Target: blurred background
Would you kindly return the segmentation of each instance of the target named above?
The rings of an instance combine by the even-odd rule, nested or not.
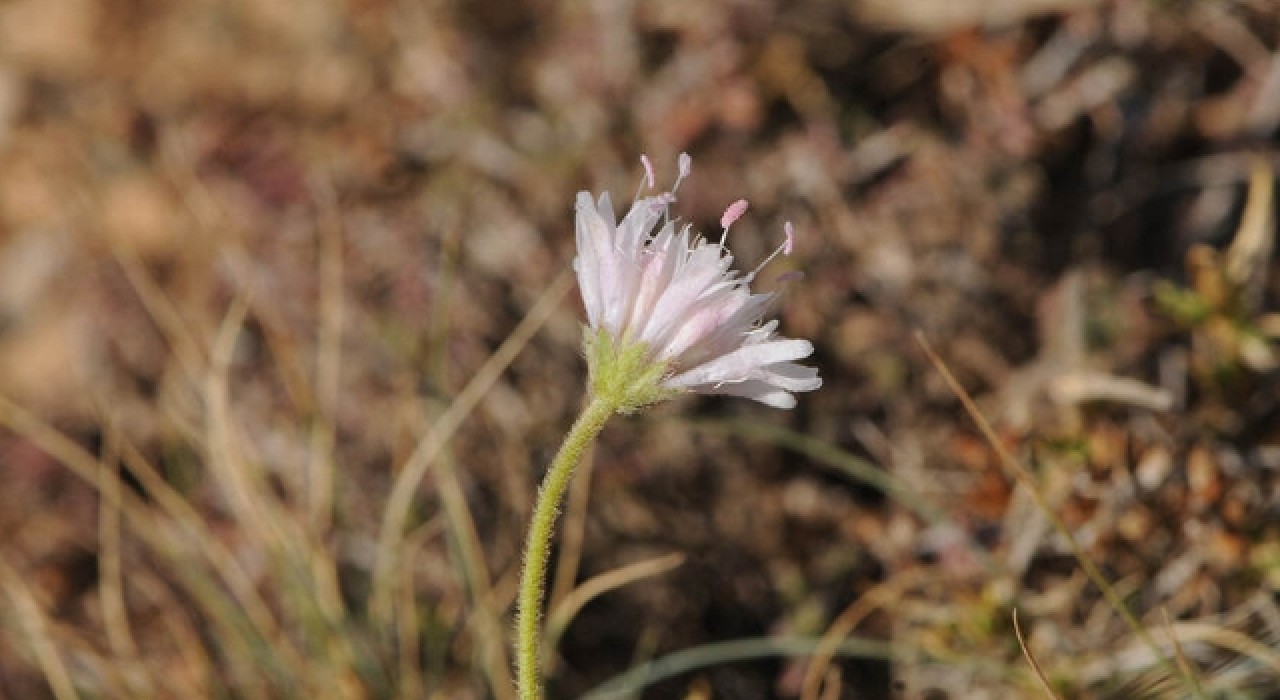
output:
[[[694,158],[674,212],[708,232],[737,197],[752,203],[728,242],[746,270],[779,245],[785,219],[798,229],[795,255],[770,263],[756,284],[766,290],[792,270],[778,313],[785,335],[813,339],[825,386],[787,413],[732,399],[690,398],[611,423],[578,478],[561,519],[549,599],[549,697],[917,699],[1049,697],[1023,649],[1060,698],[1280,697],[1280,395],[1272,181],[1280,114],[1280,8],[1269,0],[715,0],[710,2],[503,0],[4,0],[0,19],[0,698],[510,698],[508,639],[522,537],[537,482],[582,398],[581,307],[571,280],[573,193],[608,190],[624,204],[640,182],[642,152],[670,184],[679,151]],[[995,448],[1009,450],[1154,640],[1157,654],[1122,622]],[[922,332],[995,425],[997,443],[986,440],[915,340]]]

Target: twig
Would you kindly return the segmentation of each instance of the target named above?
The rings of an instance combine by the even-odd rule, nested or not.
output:
[[[685,559],[685,554],[677,552],[623,566],[591,578],[567,594],[559,604],[552,607],[545,626],[545,647],[548,652],[544,659],[544,667],[549,669],[555,656],[554,652],[563,633],[582,608],[593,599],[610,591],[640,580],[665,573],[681,565]]]
[[[327,182],[313,186],[314,197],[320,211],[317,224],[319,239],[319,290],[318,313],[319,325],[315,363],[317,415],[318,419],[312,429],[307,491],[308,514],[312,531],[317,538],[322,538],[329,529],[332,518],[334,478],[334,444],[336,412],[339,397],[342,357],[342,335],[344,318],[342,230],[333,191]]]
[[[107,455],[98,465],[99,488],[105,495],[99,505],[100,573],[100,601],[108,644],[113,654],[122,660],[134,660],[137,654],[137,648],[130,630],[124,598],[121,555],[120,511],[113,505],[119,501],[120,481],[117,473],[118,437],[114,429],[108,428],[103,451]]]
[[[823,685],[824,673],[842,643],[865,617],[876,609],[889,603],[924,576],[924,570],[914,569],[905,572],[866,591],[845,609],[831,624],[815,650],[807,668],[802,684],[801,696],[803,700],[818,700],[819,692]]]
[[[1025,657],[1032,669],[1046,695],[1055,700],[1061,700],[1060,696],[1054,691],[1039,664],[1032,654],[1024,639],[1018,620],[1017,607],[1012,610],[1012,622],[1016,638]]]
[[[473,606],[474,629],[478,638],[484,671],[494,696],[499,700],[512,700],[515,696],[509,680],[510,661],[506,652],[506,640],[499,614],[490,603],[492,587],[490,574],[484,560],[483,551],[470,509],[458,480],[453,457],[447,449],[439,460],[437,487],[450,536],[449,540],[462,564],[463,574]]]
[[[49,635],[48,627],[45,615],[28,586],[4,559],[0,558],[0,588],[6,592],[17,614],[20,625],[31,641],[31,645],[43,673],[56,700],[77,700],[79,696],[76,692],[69,673],[57,650],[57,646]]]
[[[1197,690],[1200,694],[1204,693],[1198,678],[1190,664],[1186,656],[1173,627],[1173,623],[1166,607],[1162,607],[1161,610],[1163,618],[1174,652],[1176,661],[1187,677],[1191,678],[1195,684]]]

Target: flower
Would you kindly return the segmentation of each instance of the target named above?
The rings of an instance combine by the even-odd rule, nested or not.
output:
[[[777,320],[763,321],[778,296],[774,293],[752,293],[748,287],[763,266],[779,254],[790,254],[795,235],[789,222],[785,225],[786,241],[762,264],[745,277],[730,269],[733,259],[724,245],[731,225],[746,212],[748,203],[741,199],[728,206],[721,221],[723,233],[718,244],[691,234],[689,224],[678,226],[668,213],[680,183],[690,173],[691,159],[682,153],[679,159],[679,175],[670,192],[637,199],[620,223],[616,221],[608,192],[594,200],[590,192],[579,192],[576,203],[576,239],[578,254],[574,262],[589,326],[586,342],[593,392],[618,392],[620,410],[629,410],[684,392],[741,396],[787,410],[797,403],[791,392],[810,391],[822,386],[816,369],[794,363],[813,354],[810,341],[777,336]],[[644,156],[645,181],[652,187],[652,166]]]

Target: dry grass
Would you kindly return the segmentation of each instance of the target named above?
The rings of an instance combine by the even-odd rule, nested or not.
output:
[[[1280,13],[1267,2],[1100,2],[902,3],[289,2],[181,3],[16,0],[0,6],[0,510],[0,697],[507,698],[509,616],[533,486],[581,398],[580,322],[571,287],[571,194],[581,187],[631,193],[644,151],[667,173],[682,149],[696,158],[676,211],[704,229],[739,195],[753,203],[730,243],[748,269],[775,245],[784,219],[797,222],[797,254],[766,269],[762,283],[800,269],[779,310],[787,335],[813,338],[826,386],[788,414],[715,399],[689,400],[611,425],[567,502],[548,610],[552,697],[879,698],[1270,698],[1280,686],[1280,504],[1274,189],[1280,109]],[[926,335],[955,378],[949,387],[912,338]]]

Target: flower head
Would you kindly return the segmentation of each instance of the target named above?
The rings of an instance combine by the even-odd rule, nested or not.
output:
[[[782,409],[796,405],[792,392],[811,391],[822,385],[816,369],[794,363],[813,353],[810,341],[777,336],[777,320],[764,321],[776,298],[776,293],[752,293],[748,286],[762,267],[779,254],[791,252],[793,234],[790,222],[786,226],[786,242],[756,270],[744,276],[731,269],[733,259],[724,244],[730,227],[747,211],[747,201],[739,200],[730,205],[722,218],[723,235],[717,244],[692,234],[688,224],[677,226],[668,213],[678,187],[692,167],[687,154],[680,154],[678,179],[671,192],[637,199],[621,222],[617,222],[608,193],[595,200],[589,192],[579,192],[576,204],[576,234],[578,255],[574,263],[588,320],[587,346],[593,393],[617,393],[619,407],[627,411],[681,392],[743,396]],[[646,181],[651,171],[645,157]]]

